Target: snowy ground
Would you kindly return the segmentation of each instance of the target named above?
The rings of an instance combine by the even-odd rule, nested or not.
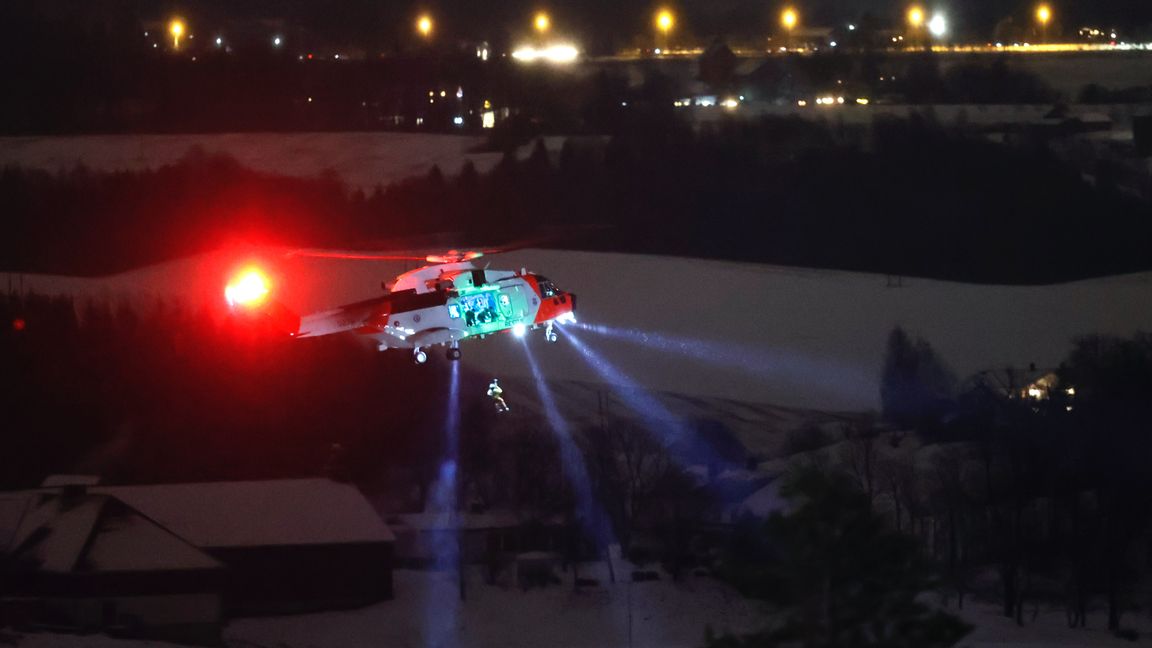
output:
[[[297,177],[316,177],[326,171],[334,172],[350,187],[371,191],[377,186],[425,173],[435,164],[446,174],[457,174],[466,160],[472,160],[479,172],[489,170],[500,161],[501,153],[473,152],[485,141],[484,137],[409,133],[241,133],[237,134],[36,136],[0,138],[0,167],[15,166],[52,171],[70,170],[79,164],[98,171],[144,170],[176,162],[196,146],[209,153],[226,153],[247,167],[259,171]],[[549,146],[559,147],[559,141],[550,137]]]
[[[760,603],[745,600],[711,578],[690,576],[678,584],[666,578],[654,582],[609,584],[604,566],[587,565],[581,576],[599,578],[599,585],[574,592],[568,584],[530,590],[484,585],[478,569],[469,575],[466,602],[459,602],[455,573],[400,570],[395,573],[395,599],[359,609],[293,616],[237,619],[228,624],[224,632],[225,644],[231,648],[436,648],[442,647],[491,648],[622,648],[626,646],[670,648],[702,646],[706,624],[718,631],[749,632],[760,628],[768,612]],[[1067,629],[1062,609],[1044,608],[1023,627],[999,615],[995,604],[968,603],[963,611],[948,609],[976,627],[959,645],[974,648],[1016,648],[1050,646],[1077,648],[1135,645],[1103,631],[1104,610],[1093,611],[1088,629]],[[170,648],[172,643],[133,641],[97,636],[30,634],[16,641],[19,648]],[[1146,617],[1129,614],[1123,625],[1139,629],[1145,646],[1152,626]]]
[[[522,592],[518,589],[483,585],[478,571],[470,574],[466,602],[457,601],[458,585],[454,573],[406,571],[396,571],[396,599],[360,610],[293,617],[239,620],[230,625],[225,634],[229,643],[291,646],[365,648],[380,646],[410,647],[429,646],[504,647],[564,646],[577,647],[616,646],[685,647],[702,645],[706,623],[719,630],[748,631],[756,628],[761,615],[759,604],[741,599],[714,579],[690,577],[678,584],[665,579],[657,582],[608,584],[606,573],[592,575],[601,579],[601,586],[573,592],[570,584]]]

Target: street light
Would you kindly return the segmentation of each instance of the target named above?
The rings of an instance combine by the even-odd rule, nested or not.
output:
[[[549,15],[542,11],[537,13],[536,13],[533,24],[536,31],[541,34],[547,33],[551,27],[551,20]]]
[[[429,38],[433,29],[433,22],[430,16],[425,14],[420,16],[417,21],[416,26],[418,33],[425,39]]]
[[[907,20],[910,26],[914,29],[919,29],[924,24],[925,18],[924,10],[918,6],[912,6],[907,13]]]
[[[177,18],[170,21],[169,26],[169,32],[173,39],[173,43],[174,49],[178,49],[180,40],[183,36],[185,32],[185,24],[181,19]]]
[[[1052,11],[1049,5],[1045,4],[1038,5],[1036,12],[1036,18],[1040,25],[1041,29],[1042,41],[1047,41],[1047,28],[1052,18]]]
[[[655,20],[656,27],[662,34],[665,40],[665,47],[668,34],[674,26],[675,19],[672,12],[667,9],[661,9],[657,14]]]
[[[919,6],[913,6],[908,9],[906,17],[910,28],[910,32],[911,40],[916,41],[920,40],[920,33],[925,21],[925,11]]]
[[[781,23],[786,32],[786,41],[785,45],[786,49],[790,47],[792,38],[792,33],[798,23],[799,19],[798,12],[794,9],[789,7],[784,10],[781,15]]]

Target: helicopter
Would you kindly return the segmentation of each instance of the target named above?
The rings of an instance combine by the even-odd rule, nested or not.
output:
[[[530,331],[543,328],[546,341],[557,342],[556,324],[575,322],[576,295],[559,289],[547,277],[526,271],[498,270],[476,264],[485,252],[452,250],[423,257],[334,253],[299,250],[288,255],[328,258],[387,260],[419,260],[428,264],[404,273],[384,285],[385,295],[300,317],[272,298],[268,278],[257,268],[244,269],[225,289],[225,298],[231,310],[267,319],[275,328],[296,339],[350,333],[373,339],[378,350],[411,349],[415,363],[426,364],[430,347],[444,346],[448,361],[461,359],[460,342],[506,332],[522,338]]]

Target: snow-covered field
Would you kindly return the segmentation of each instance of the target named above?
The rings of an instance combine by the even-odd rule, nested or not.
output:
[[[598,578],[599,584],[574,593],[568,574],[564,584],[530,590],[484,585],[479,570],[469,573],[465,602],[460,602],[456,573],[400,570],[395,573],[396,598],[360,609],[281,617],[242,618],[231,621],[224,630],[225,645],[231,648],[535,648],[670,648],[702,646],[706,625],[719,632],[747,633],[759,629],[769,613],[760,603],[741,598],[724,585],[708,577],[689,576],[677,584],[666,577],[654,582],[610,584],[603,565],[586,565],[580,576]],[[963,611],[947,608],[976,627],[960,646],[979,648],[1058,646],[1064,648],[1130,646],[1134,643],[1113,637],[1104,630],[1105,612],[1096,610],[1087,629],[1067,629],[1062,610],[1044,608],[1023,627],[999,615],[994,604],[969,602]],[[15,640],[19,648],[174,648],[174,644],[75,635],[29,634]],[[1141,630],[1144,638],[1152,625],[1130,613],[1123,625]]]
[[[1152,330],[1152,272],[1046,286],[987,286],[908,278],[896,282],[879,275],[652,256],[546,250],[523,250],[484,259],[496,268],[527,268],[552,278],[560,287],[577,293],[580,322],[612,329],[614,337],[581,328],[561,332],[561,343],[549,345],[537,334],[523,342],[507,336],[464,342],[464,360],[472,369],[496,376],[532,377],[523,346],[530,346],[548,380],[619,384],[628,381],[650,390],[700,397],[828,411],[860,411],[879,408],[879,384],[887,337],[895,325],[927,339],[960,378],[994,368],[1056,367],[1068,354],[1074,337],[1089,334],[1129,335]],[[49,294],[70,294],[99,299],[130,299],[146,306],[161,298],[220,303],[227,272],[239,260],[222,253],[176,261],[106,278],[84,279],[27,275],[10,278],[14,286]],[[276,294],[290,307],[304,313],[379,295],[380,283],[412,265],[399,262],[295,258],[278,262]],[[565,336],[574,335],[618,370],[609,380],[596,370]],[[7,286],[7,277],[0,275],[0,288]]]
[[[377,186],[425,173],[435,164],[446,174],[457,174],[466,160],[471,160],[480,172],[491,169],[500,159],[500,153],[475,152],[486,141],[484,137],[411,133],[343,132],[339,133],[260,133],[177,135],[102,135],[0,138],[0,167],[15,166],[52,171],[70,170],[80,164],[98,171],[144,170],[174,163],[197,147],[206,152],[229,154],[246,167],[259,171],[297,177],[316,177],[327,171],[332,171],[350,187],[371,191]]]

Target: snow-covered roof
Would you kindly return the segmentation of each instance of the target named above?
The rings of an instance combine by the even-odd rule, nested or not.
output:
[[[24,493],[7,499],[12,502],[23,499],[25,507],[6,551],[16,563],[39,571],[60,573],[106,571],[124,572],[139,571],[162,571],[221,568],[218,562],[121,502],[107,495],[41,493]]]
[[[199,548],[337,544],[394,541],[394,536],[360,492],[352,486],[320,478],[309,479],[133,486],[107,486],[91,489],[95,492],[113,495]]]
[[[221,564],[183,539],[114,498],[107,498],[96,532],[79,565],[84,571],[160,571],[222,568]]]
[[[786,513],[790,510],[789,502],[780,493],[780,483],[778,479],[765,484],[742,502],[741,507],[741,512],[745,512],[759,518],[765,518],[777,512]]]

